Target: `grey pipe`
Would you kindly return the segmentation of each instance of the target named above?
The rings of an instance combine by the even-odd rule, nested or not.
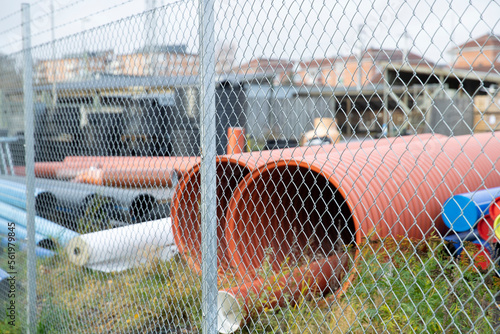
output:
[[[170,200],[173,193],[173,189],[127,189],[86,184],[75,183],[64,181],[36,178],[35,185],[40,188],[46,190],[55,196],[59,209],[66,212],[70,217],[79,218],[89,209],[89,205],[99,196],[107,201],[107,209],[112,219],[127,223],[137,223],[166,217],[170,215]],[[25,183],[25,178],[16,176],[2,176],[0,179],[8,180],[14,182],[21,183]]]

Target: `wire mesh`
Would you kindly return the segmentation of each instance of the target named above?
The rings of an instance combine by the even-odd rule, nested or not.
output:
[[[498,128],[500,121],[500,6],[497,2],[437,1],[206,1],[52,1],[40,0],[32,5],[32,48],[20,50],[22,24],[19,8],[10,8],[0,21],[0,332],[25,333],[32,322],[39,333],[285,333],[462,332],[491,333],[500,332],[500,166]],[[28,50],[32,59],[34,138],[27,133],[23,54]],[[29,292],[26,245],[36,245],[36,305],[24,309]],[[35,200],[35,238],[27,239],[28,198]],[[34,168],[27,168],[25,147],[34,144]],[[34,192],[26,192],[29,173],[35,175]]]

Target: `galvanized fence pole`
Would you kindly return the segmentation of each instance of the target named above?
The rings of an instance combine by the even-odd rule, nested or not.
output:
[[[31,40],[30,19],[30,5],[24,2],[22,5],[23,29],[23,47],[24,69],[23,86],[24,100],[24,114],[25,124],[24,128],[25,140],[26,186],[27,239],[27,297],[28,329],[29,333],[36,333],[36,260],[35,249],[36,245],[35,238],[35,199],[34,194],[35,190],[34,161],[34,128],[32,70]]]
[[[214,29],[214,0],[199,0],[199,10],[200,66],[201,136],[201,214],[202,258],[202,295],[203,333],[217,333],[217,264],[217,231],[216,192],[216,149],[215,144],[216,130],[215,85],[215,52]]]

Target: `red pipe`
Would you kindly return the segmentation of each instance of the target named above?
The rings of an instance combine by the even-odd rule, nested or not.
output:
[[[493,186],[500,184],[500,174],[490,172],[499,169],[500,142],[492,139],[495,135],[490,133],[444,139],[440,137],[423,140],[419,135],[406,144],[397,143],[386,146],[325,154],[280,160],[255,170],[241,181],[229,204],[226,219],[226,237],[230,253],[231,265],[237,267],[241,275],[252,273],[260,266],[269,247],[275,259],[273,265],[276,270],[285,258],[291,258],[310,249],[328,255],[340,235],[346,245],[366,238],[375,239],[401,235],[411,238],[423,238],[434,230],[444,231],[445,225],[439,217],[443,202],[453,194]],[[322,212],[329,212],[328,221],[323,223]],[[339,225],[340,234],[333,226]]]
[[[495,219],[490,215],[492,214],[487,214],[478,222],[477,227],[479,235],[482,239],[492,243],[496,243],[498,241],[495,235],[494,228],[494,223]],[[490,211],[491,213],[491,208]]]
[[[500,197],[497,197],[493,203],[491,205],[489,209],[489,214],[493,220],[494,221],[500,214]]]
[[[483,272],[487,271],[494,262],[488,249],[487,249],[482,245],[476,244],[472,244],[473,250],[469,250],[469,252],[463,251],[461,252],[460,257],[461,260],[467,262],[472,258],[472,264],[475,269]]]

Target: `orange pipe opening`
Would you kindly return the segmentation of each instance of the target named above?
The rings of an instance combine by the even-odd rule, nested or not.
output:
[[[489,214],[491,217],[493,221],[500,215],[500,197],[497,197],[492,203],[489,209]]]
[[[495,235],[494,226],[495,219],[490,215],[492,214],[487,214],[482,219],[481,218],[477,224],[478,233],[483,240],[493,243],[496,243],[498,240]]]

